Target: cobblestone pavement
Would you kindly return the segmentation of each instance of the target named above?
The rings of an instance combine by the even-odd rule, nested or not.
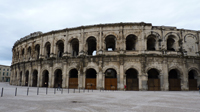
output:
[[[28,97],[27,94],[27,87],[16,86],[10,86],[8,83],[4,83],[0,82],[0,92],[2,92],[2,87],[4,88],[3,93],[3,97],[0,97],[0,112],[200,112],[200,94],[196,91],[178,91],[174,92],[168,91],[160,91],[156,92],[152,91],[107,91],[93,90],[87,91],[80,90],[76,89],[74,94],[74,89],[70,89],[68,94],[68,89],[63,89],[63,94],[62,91],[56,91],[54,95],[54,88],[47,88],[48,92],[46,95],[46,88],[40,88],[37,96],[37,87],[30,87]],[[15,97],[15,94],[16,87],[17,87],[17,93]]]

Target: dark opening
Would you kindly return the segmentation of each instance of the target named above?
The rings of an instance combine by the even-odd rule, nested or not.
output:
[[[48,43],[46,43],[45,47],[46,53],[46,57],[49,58],[50,56],[50,51],[51,45],[48,41]]]
[[[191,70],[188,75],[189,75],[188,78],[191,79],[195,79],[195,71]]]
[[[54,87],[58,87],[58,83],[59,84],[61,88],[62,86],[62,70],[58,69],[55,71],[55,78],[54,83],[55,81],[54,86]]]
[[[115,70],[113,69],[107,69],[105,73],[105,78],[117,78],[117,74]]]
[[[79,43],[78,39],[74,39],[71,41],[72,51],[72,56],[76,57],[77,56],[79,55]]]
[[[22,49],[22,56],[24,56],[24,49]]]
[[[31,53],[31,47],[28,47],[28,58],[30,61]]]
[[[147,42],[147,50],[157,50],[155,48],[156,42],[155,37],[152,35],[148,37]]]
[[[106,50],[109,51],[114,51],[115,49],[115,41],[116,37],[112,35],[108,35],[110,36],[107,36],[105,40],[106,46]]]
[[[128,37],[127,35],[126,42],[126,50],[135,50],[135,46],[137,37],[134,35],[129,35]]]
[[[94,51],[96,51],[96,38],[94,37],[90,37],[87,39],[88,49],[88,55],[93,55]]]
[[[36,55],[36,59],[39,59],[40,49],[40,45],[37,44],[35,47]]]
[[[159,74],[157,70],[155,69],[150,69],[148,72],[148,79],[158,79]]]
[[[38,71],[36,70],[34,70],[33,75],[33,82],[32,86],[35,87],[37,87],[37,83],[38,75]]]
[[[70,70],[70,71],[69,75],[70,74],[69,78],[78,78],[78,71],[75,69]]]
[[[175,41],[174,40],[172,37],[169,37],[167,40],[167,50],[171,51],[175,51],[174,46]]]
[[[96,78],[96,74],[97,74],[95,70],[93,69],[88,69],[86,72],[86,78]]]
[[[49,77],[49,73],[46,69],[43,73],[43,82],[42,86],[44,87],[48,87]]]
[[[169,75],[169,79],[179,79],[177,71],[175,69],[171,69],[173,70],[170,70]]]
[[[59,53],[57,53],[59,58],[63,56],[64,49],[64,45],[63,40],[62,42],[61,40],[57,42],[58,52]]]
[[[126,72],[126,78],[133,79],[137,79],[138,78],[138,74],[137,70],[130,68],[132,69],[128,69]]]
[[[29,76],[29,71],[27,71],[25,77],[25,86],[28,86]]]

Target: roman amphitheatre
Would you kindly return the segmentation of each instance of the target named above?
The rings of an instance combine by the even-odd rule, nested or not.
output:
[[[11,69],[12,68],[10,85],[37,87],[48,87],[50,88],[57,87],[59,83],[63,88],[77,88],[94,89],[117,90],[125,90],[136,91],[148,90],[151,91],[180,91],[197,90],[197,87],[200,83],[200,60],[199,51],[200,47],[199,43],[200,31],[189,30],[166,26],[154,26],[150,23],[142,23],[121,23],[101,24],[75,27],[52,31],[46,33],[36,32],[30,34],[16,41],[12,49],[13,55]]]

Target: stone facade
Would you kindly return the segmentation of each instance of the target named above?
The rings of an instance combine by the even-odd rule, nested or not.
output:
[[[190,85],[196,86],[200,84],[200,60],[199,51],[200,47],[199,42],[200,32],[196,31],[181,29],[177,29],[176,27],[156,26],[152,26],[152,24],[146,23],[118,23],[114,24],[102,24],[87,26],[83,26],[48,32],[47,33],[37,32],[31,34],[17,41],[14,45],[12,51],[13,51],[11,81],[9,82],[13,85],[20,85],[44,87],[56,87],[60,83],[63,88],[73,87],[78,88],[87,88],[86,79],[95,78],[95,89],[106,88],[108,82],[111,86],[106,89],[113,89],[123,90],[125,86],[131,90],[161,90],[165,91],[170,90],[191,90]],[[69,80],[73,80],[76,82],[77,77],[77,85],[73,85]],[[108,80],[109,78],[116,80],[116,84]],[[138,89],[133,89],[131,84]],[[127,79],[133,79],[133,83]],[[169,89],[172,88],[176,88],[176,85],[178,89]]]
[[[0,65],[0,82],[9,82],[10,80],[11,70],[10,66]]]

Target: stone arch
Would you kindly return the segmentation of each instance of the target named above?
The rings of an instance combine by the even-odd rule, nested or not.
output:
[[[200,70],[198,68],[194,67],[190,67],[188,70],[188,72],[192,70],[195,70],[200,78]]]
[[[95,35],[91,35],[87,36],[84,40],[85,40],[85,42],[89,39],[87,38],[94,37],[97,41],[98,39],[96,35]]]
[[[162,69],[155,66],[150,66],[152,67],[147,67],[145,71],[146,73],[151,69],[156,69],[158,72],[160,76],[162,73]],[[148,76],[148,75],[147,74],[147,76]]]
[[[145,34],[145,39],[146,39],[151,35],[156,35],[154,36],[158,39],[156,40],[162,39],[159,33],[152,31]]]
[[[50,57],[51,49],[51,44],[48,40],[44,45],[44,54],[46,58],[49,58]]]
[[[61,39],[57,41],[56,44],[56,49],[57,57],[61,58],[63,56],[64,50],[64,45],[65,45],[63,40]]]
[[[126,50],[136,50],[136,46],[138,38],[137,36],[133,34],[129,34],[126,38]]]
[[[180,91],[181,89],[181,84],[182,86],[184,82],[183,79],[183,74],[181,70],[179,69],[181,68],[175,67],[171,67],[168,72],[168,76],[169,86],[169,91]]]
[[[39,59],[40,51],[41,49],[40,44],[36,44],[35,47],[35,58],[38,59]]]
[[[39,82],[37,82],[38,76],[38,70],[34,69],[33,71],[32,78],[32,87],[37,87],[37,83]]]
[[[164,37],[165,42],[169,36],[172,35],[178,40],[180,39],[180,38],[179,34],[178,34],[174,32],[171,32],[167,33]]]
[[[25,86],[28,86],[29,82],[29,74],[30,76],[29,70],[26,70],[25,75]]]
[[[117,80],[118,76],[117,75],[117,71],[113,68],[109,68],[105,70],[107,71],[104,72],[105,75],[104,79],[105,77],[105,90],[117,90]]]
[[[173,66],[169,68],[168,71],[168,72],[172,70],[173,69],[177,69],[179,71],[180,77],[181,79],[183,76],[183,71],[182,73],[183,70],[177,66]]]
[[[86,46],[88,55],[93,55],[93,54],[96,55],[97,45],[97,39],[95,37],[91,36],[87,38],[86,43],[87,43]],[[94,53],[95,51],[95,54]]]
[[[140,68],[138,66],[132,65],[126,65],[128,66],[124,66],[124,75],[125,73],[128,69],[132,68],[138,71],[138,76],[139,74]]]
[[[117,47],[117,39],[115,35],[110,35],[106,36],[104,40],[105,44],[105,50],[110,51],[115,51]]]
[[[77,39],[79,43],[81,42],[80,39],[72,36],[73,37],[69,38],[68,42],[69,44],[73,41],[71,40]]]
[[[119,38],[119,36],[115,33],[114,32],[110,33],[110,32],[105,34],[105,33],[104,31],[103,39],[104,41],[106,37],[110,35],[116,36],[115,37],[117,41]]]
[[[49,71],[46,69],[42,71],[42,87],[48,87],[49,85],[48,86],[49,82]]]
[[[54,72],[54,87],[57,88],[60,84],[61,89],[62,88],[62,84],[63,80],[62,82],[63,73],[62,69],[56,69]]]
[[[139,78],[139,74],[138,70],[137,70],[134,68],[130,68],[125,71],[126,77],[125,76],[126,86],[126,90],[134,90],[138,91],[139,89],[139,82],[138,78],[139,80],[138,76]]]
[[[85,75],[86,73],[85,78],[85,88],[88,89],[96,89],[96,83],[97,75],[97,71],[96,70],[92,68],[87,68],[89,69],[86,69]]]
[[[80,41],[76,38],[74,38],[68,42],[70,42],[70,47],[72,56],[76,57],[77,56],[79,55],[79,51]]]
[[[78,83],[79,71],[75,68],[73,68],[68,71],[69,75],[69,88],[78,88]]]
[[[184,42],[186,42],[186,38],[187,36],[191,36],[195,38],[196,41],[198,41],[197,36],[196,36],[193,34],[189,33],[190,34],[186,34],[184,37]]]
[[[104,67],[103,68],[103,73],[105,73],[107,69],[111,68],[115,70],[117,73],[118,75],[119,73],[119,71],[117,70],[119,70],[117,66],[115,65],[109,65]]]

